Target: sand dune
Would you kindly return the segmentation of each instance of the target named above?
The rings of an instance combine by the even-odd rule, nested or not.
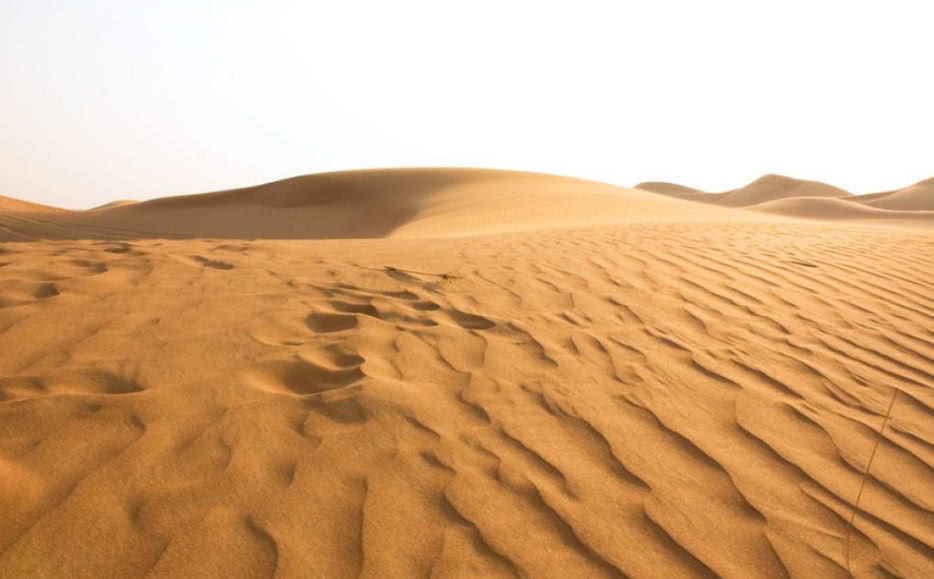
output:
[[[934,226],[934,211],[882,209],[875,205],[863,204],[855,200],[832,198],[810,197],[793,197],[771,201],[750,206],[750,209],[758,210],[785,215],[805,218],[835,220],[847,219],[860,220],[881,220],[897,225],[915,224],[921,226]]]
[[[131,200],[118,200],[109,202],[99,206],[91,208],[89,211],[95,211],[130,205],[137,203],[139,201]]]
[[[778,175],[766,175],[743,187],[725,193],[717,202],[722,205],[733,207],[744,207],[781,199],[806,196],[811,197],[823,197],[836,198],[850,196],[848,192],[830,185],[814,181],[806,181]]]
[[[165,199],[50,217],[35,211],[3,210],[0,252],[0,577],[848,577],[933,577],[934,566],[934,233],[904,226],[903,213],[842,199],[771,199],[763,212],[701,204],[608,185],[531,174],[457,170],[399,170],[309,176],[236,191]],[[810,221],[777,215],[801,204]],[[840,205],[861,215],[855,224],[839,217]],[[227,239],[240,232],[278,239]]]
[[[808,219],[839,220],[853,220],[867,223],[922,227],[933,227],[934,223],[927,212],[934,211],[934,179],[922,181],[912,186],[892,191],[861,195],[854,195],[842,189],[821,182],[800,180],[777,175],[767,175],[744,187],[721,193],[709,193],[675,184],[660,182],[649,182],[638,184],[636,188],[684,200],[697,201],[727,207],[740,207],[758,211]]]
[[[672,183],[664,182],[645,182],[636,185],[636,188],[673,197],[684,197],[688,198],[699,194],[717,196],[722,195],[717,193],[708,193],[689,187]]]
[[[65,210],[45,205],[34,203],[0,195],[0,212],[37,212],[41,213],[56,212],[64,212]]]
[[[642,191],[593,182],[549,175],[504,171],[460,169],[383,169],[309,175],[237,190],[162,198],[143,202],[99,207],[93,210],[55,215],[0,212],[0,240],[33,239],[246,238],[294,239],[299,238],[367,238],[397,236],[448,236],[625,222],[694,221],[699,219],[756,220],[756,216],[705,209]]]
[[[918,211],[934,211],[934,177],[920,182],[909,187],[889,192],[868,196],[858,196],[854,200],[874,207],[895,210]]]
[[[699,200],[729,207],[746,207],[780,199],[799,197],[829,197],[833,198],[850,196],[849,192],[824,183],[801,180],[779,175],[770,174],[762,177],[743,187],[720,193],[710,193],[675,184],[662,182],[647,182],[638,184],[635,188],[686,199]]]

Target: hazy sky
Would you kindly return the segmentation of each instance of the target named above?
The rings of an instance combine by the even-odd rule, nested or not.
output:
[[[480,1],[190,1],[0,0],[0,194],[69,207],[86,207],[121,198],[143,198],[243,186],[304,173],[383,166],[479,166],[553,172],[624,184],[666,179],[716,191],[741,185],[768,171],[822,180],[859,192],[887,189],[934,176],[934,82],[931,2],[791,1],[492,2]]]

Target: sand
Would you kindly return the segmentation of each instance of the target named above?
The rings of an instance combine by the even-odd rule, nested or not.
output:
[[[455,170],[398,170],[312,175],[249,189],[68,212],[0,210],[0,577],[850,577],[934,577],[934,233],[923,209],[878,220],[731,208],[585,181],[520,173]]]
[[[63,213],[65,210],[41,204],[35,203],[0,195],[0,213],[21,212],[50,213]]]
[[[928,229],[934,227],[934,179],[925,180],[905,188],[879,193],[854,195],[847,191],[821,182],[801,180],[778,175],[767,175],[743,187],[720,193],[712,193],[666,182],[647,182],[636,185],[637,189],[653,192],[678,199],[694,201],[726,207],[743,208],[790,217],[824,220],[840,220],[855,223],[921,228]]]

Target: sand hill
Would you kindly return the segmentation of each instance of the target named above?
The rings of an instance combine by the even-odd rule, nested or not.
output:
[[[741,188],[719,193],[712,193],[664,182],[647,182],[636,185],[636,188],[684,200],[696,201],[725,207],[744,208],[756,211],[807,219],[832,220],[847,220],[869,224],[887,224],[899,226],[931,227],[934,221],[934,179],[926,180],[906,188],[874,194],[854,195],[842,189],[821,182],[801,180],[777,175],[766,175]]]
[[[934,177],[920,182],[908,187],[885,193],[857,197],[855,200],[870,206],[885,209],[915,211],[921,210],[934,211]]]
[[[918,205],[925,191],[875,197],[920,210],[876,206],[821,186],[823,197],[801,195],[809,188],[773,178],[739,193],[760,210],[727,207],[573,179],[525,173],[427,169],[366,171],[307,176],[244,189],[61,213],[12,204],[0,209],[0,577],[864,577],[933,577],[934,565],[934,233],[924,229],[934,220]]]
[[[752,215],[704,209],[643,191],[576,179],[521,172],[461,169],[386,169],[339,172],[303,176],[248,188],[204,194],[168,197],[137,203],[119,202],[91,210],[49,215],[5,212],[0,209],[0,239],[36,239],[232,238],[241,239],[369,238],[399,236],[450,236],[559,227],[645,221],[695,221],[699,219],[762,220]]]
[[[54,212],[64,212],[65,210],[36,203],[34,203],[0,195],[0,213],[7,212],[39,212],[43,213]]]
[[[676,184],[661,182],[648,182],[637,184],[636,188],[679,198],[709,202],[728,207],[748,207],[775,200],[797,197],[817,197],[844,198],[851,195],[846,191],[820,182],[800,180],[779,175],[770,174],[762,177],[743,187],[720,193],[710,193]]]

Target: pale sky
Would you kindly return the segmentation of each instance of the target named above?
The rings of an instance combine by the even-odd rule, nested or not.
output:
[[[541,171],[629,185],[648,180],[672,181],[709,190],[731,189],[769,172],[825,181],[859,193],[903,186],[934,175],[934,39],[934,3],[892,1],[564,1],[266,1],[0,0],[0,194],[72,208],[88,207],[117,199],[140,199],[245,186],[306,173],[387,166],[469,166]]]

